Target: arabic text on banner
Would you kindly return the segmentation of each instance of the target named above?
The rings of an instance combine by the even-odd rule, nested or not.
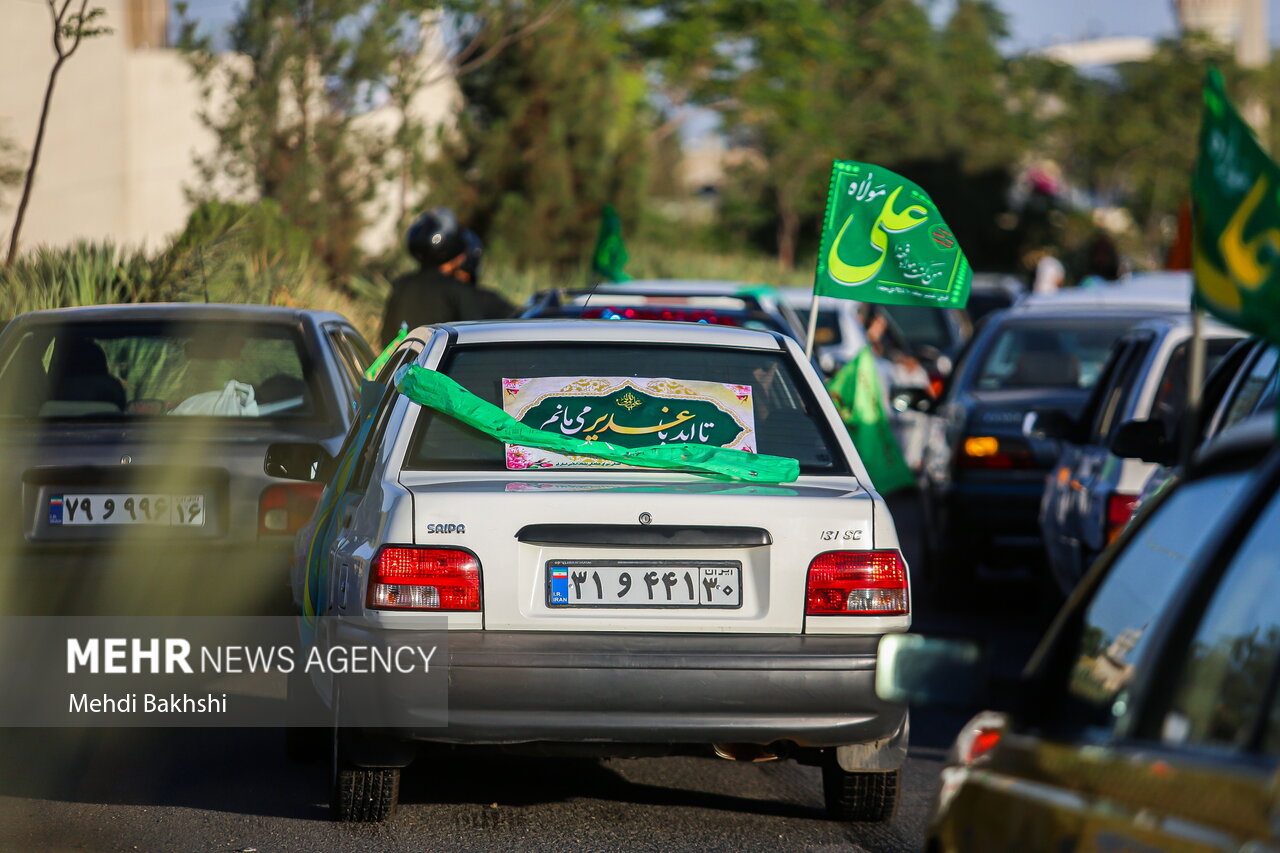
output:
[[[554,434],[591,441],[602,441],[628,448],[654,447],[672,444],[691,444],[756,452],[751,386],[656,378],[604,377],[504,378],[503,382],[503,407],[506,412],[525,425]],[[544,449],[510,444],[505,448],[507,469],[566,467],[628,467],[622,463],[589,456],[567,455]]]
[[[927,194],[918,185],[880,166],[848,161],[834,161],[815,278],[817,294],[874,303],[963,308],[967,302],[973,273],[954,235]]]

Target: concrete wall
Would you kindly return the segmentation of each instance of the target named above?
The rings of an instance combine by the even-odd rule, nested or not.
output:
[[[200,90],[181,56],[173,49],[130,46],[150,42],[131,31],[151,20],[123,0],[98,0],[114,33],[84,42],[60,73],[34,190],[20,243],[27,249],[43,244],[61,245],[81,239],[155,248],[183,227],[190,208],[183,189],[199,183],[194,156],[214,150],[214,137],[199,123]],[[54,60],[48,11],[42,0],[0,0],[0,125],[0,133],[15,141],[25,162],[33,144],[48,72]],[[399,241],[396,225],[402,194],[398,182],[389,182],[380,192],[363,245],[376,251]],[[462,99],[455,81],[450,77],[420,91],[411,108],[431,126],[452,122]],[[0,235],[6,248],[19,197],[16,188],[0,195]],[[391,129],[397,121],[393,111],[382,109],[365,116],[365,127]],[[415,208],[419,200],[408,199],[408,207]],[[129,0],[135,7],[146,0]]]
[[[130,240],[137,239],[128,229],[125,130],[127,67],[126,42],[118,33],[84,42],[59,75],[36,183],[23,232],[23,246],[64,242],[76,238],[99,239],[108,236]],[[25,159],[32,147],[48,74],[55,57],[51,43],[51,23],[45,3],[28,0],[0,0],[0,81],[0,126],[19,146]],[[0,216],[0,234],[8,237],[17,203],[17,191],[6,192]],[[105,0],[106,23],[118,31],[124,26],[121,0]]]

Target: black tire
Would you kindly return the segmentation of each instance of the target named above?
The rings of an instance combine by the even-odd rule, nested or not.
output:
[[[343,718],[341,712],[341,689],[335,684],[331,708],[334,724],[330,730],[331,816],[333,820],[345,823],[380,823],[391,816],[398,802],[400,775],[400,768],[368,768],[356,766],[347,758],[345,733],[339,723]]]
[[[396,768],[363,768],[351,766],[342,766],[335,775],[331,807],[333,818],[340,822],[376,823],[386,820],[394,811],[398,801],[400,778],[400,770]]]
[[[887,822],[893,818],[896,811],[901,771],[881,772],[849,772],[840,768],[833,755],[823,764],[823,789],[827,815],[834,820],[871,823]]]

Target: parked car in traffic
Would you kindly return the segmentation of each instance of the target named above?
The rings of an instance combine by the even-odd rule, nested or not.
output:
[[[1058,439],[1024,434],[1024,424],[1035,409],[1057,409],[1078,417],[1116,340],[1136,324],[1159,313],[1154,308],[1074,309],[1050,303],[990,314],[962,358],[942,399],[930,410],[936,414],[925,450],[922,480],[928,577],[943,595],[968,593],[979,574],[994,578],[1022,572],[1043,560],[1039,515],[1045,480],[1061,452]]]
[[[966,724],[948,754],[924,849],[934,853],[1103,850],[1258,851],[1280,848],[1275,799],[1280,761],[1280,561],[1280,460],[1273,417],[1265,414],[1218,435],[1197,457],[1187,477],[1156,497],[1093,566],[1034,654],[1022,677],[1012,684],[993,684],[975,697],[986,710]],[[981,666],[974,649],[954,642],[910,636],[882,642],[879,676],[884,698],[930,704],[961,697]]]
[[[467,323],[415,329],[377,378],[384,385],[367,422],[333,461],[317,446],[309,457],[324,470],[355,470],[347,486],[324,498],[332,525],[303,530],[293,576],[298,612],[314,614],[315,640],[395,645],[445,618],[450,659],[447,725],[374,731],[334,729],[321,754],[334,757],[334,817],[346,821],[382,820],[394,807],[400,769],[432,744],[610,755],[689,753],[755,760],[790,758],[822,768],[828,814],[844,820],[883,821],[893,815],[906,748],[907,709],[875,698],[872,666],[879,635],[907,629],[912,615],[908,575],[890,512],[872,486],[833,405],[796,342],[784,336],[708,324],[570,320]],[[502,441],[410,401],[390,384],[409,364],[442,373],[475,395],[554,435],[582,433],[580,424],[659,442],[655,428],[639,428],[632,408],[668,398],[686,410],[676,420],[699,417],[695,399],[722,399],[712,420],[729,430],[710,444],[747,437],[756,453],[795,458],[801,472],[795,482],[760,486],[667,471],[608,466],[570,457],[559,460]],[[317,672],[297,690],[313,690],[335,714],[334,682]],[[591,418],[543,418],[542,405],[573,413],[590,404]],[[423,698],[388,693],[385,701],[413,709]],[[278,448],[296,467],[299,447]]]
[[[264,472],[264,453],[271,442],[307,440],[336,451],[352,419],[360,373],[373,357],[368,346],[346,319],[334,313],[273,307],[193,304],[142,304],[37,311],[16,317],[0,335],[0,454],[10,486],[0,491],[0,548],[9,591],[5,604],[21,614],[223,608],[254,613],[274,602],[276,612],[287,613],[287,566],[293,535],[308,518],[320,487],[276,479]]]
[[[1115,539],[1129,520],[1143,488],[1156,463],[1134,455],[1141,452],[1160,452],[1169,463],[1177,456],[1178,428],[1187,405],[1192,321],[1189,313],[1146,320],[1136,325],[1117,342],[1091,396],[1077,418],[1060,411],[1036,413],[1052,426],[1047,430],[1028,423],[1029,430],[1060,441],[1063,448],[1052,473],[1047,479],[1040,512],[1040,523],[1051,574],[1062,592],[1068,594],[1106,545]],[[1245,334],[1239,330],[1208,320],[1204,325],[1206,371],[1210,371]]]
[[[814,354],[823,372],[831,376],[842,366],[853,359],[867,344],[866,332],[858,315],[859,302],[831,297],[820,297],[815,332]],[[783,296],[803,324],[807,334],[807,326],[812,305],[813,288],[801,287],[789,287],[780,289]]]
[[[1198,448],[1219,433],[1254,414],[1275,409],[1280,388],[1280,347],[1255,337],[1237,343],[1208,376],[1200,408],[1194,421],[1181,423],[1182,429],[1191,431],[1190,444],[1192,448]],[[1137,507],[1167,485],[1176,475],[1178,468],[1171,453],[1181,448],[1184,438],[1180,434],[1172,447],[1148,440],[1141,435],[1129,441],[1134,453],[1154,466],[1139,494]]]

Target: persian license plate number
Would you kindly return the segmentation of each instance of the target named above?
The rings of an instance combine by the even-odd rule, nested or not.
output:
[[[204,495],[175,495],[158,493],[66,494],[52,496],[49,501],[49,524],[56,526],[104,525],[135,525],[201,527],[205,524]]]
[[[736,608],[742,605],[742,568],[738,563],[711,565],[703,563],[618,565],[551,561],[547,563],[548,606],[553,607],[672,608]]]

